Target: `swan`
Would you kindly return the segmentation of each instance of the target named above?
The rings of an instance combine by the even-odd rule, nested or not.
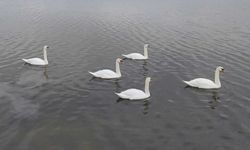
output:
[[[221,88],[220,77],[219,79],[220,72],[224,72],[224,68],[220,66],[218,66],[215,71],[215,73],[214,77],[215,77],[214,81],[212,81],[208,79],[202,78],[198,78],[188,81],[183,81],[183,82],[192,87],[194,87],[204,89],[217,89]]]
[[[149,84],[151,80],[150,76],[149,78],[148,76],[145,81],[145,92],[141,90],[135,89],[131,88],[133,89],[130,89],[123,91],[119,93],[114,93],[117,95],[121,98],[124,99],[134,100],[145,99],[149,97],[150,97]]]
[[[89,70],[90,75],[91,73],[94,77],[106,79],[120,78],[121,76],[120,65],[118,65],[124,61],[120,58],[117,58],[116,61],[116,72],[113,71],[109,69],[105,69],[94,72],[90,72]]]
[[[43,49],[43,52],[44,60],[40,58],[34,58],[26,59],[22,59],[23,61],[29,64],[34,65],[48,65],[47,53],[47,49],[49,48],[46,44]]]
[[[124,54],[121,55],[124,56],[126,58],[132,59],[135,60],[144,60],[148,59],[148,50],[147,50],[149,46],[149,44],[144,44],[144,55],[143,55],[139,53],[131,53],[126,55]]]

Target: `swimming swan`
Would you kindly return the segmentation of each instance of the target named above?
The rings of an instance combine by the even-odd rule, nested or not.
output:
[[[145,92],[141,91],[143,90],[133,89],[129,89],[119,93],[114,93],[117,95],[121,98],[124,99],[134,100],[145,99],[149,97],[150,97],[149,84],[151,80],[150,76],[149,78],[148,76],[145,81]]]
[[[184,82],[188,85],[192,87],[195,87],[203,89],[216,89],[221,88],[220,77],[219,79],[220,72],[224,72],[224,68],[220,66],[218,66],[215,71],[215,77],[214,81],[212,81],[208,79],[202,78],[198,78],[188,81],[182,81]]]
[[[49,47],[45,45],[43,49],[43,52],[44,60],[40,58],[34,58],[26,59],[22,59],[23,61],[29,64],[34,65],[48,65],[47,52],[47,50]]]
[[[147,50],[149,46],[149,44],[145,44],[144,47],[144,55],[143,55],[139,53],[131,53],[126,55],[122,54],[122,56],[123,56],[130,59],[137,60],[144,60],[148,59],[148,50]]]
[[[121,77],[120,66],[119,64],[123,62],[124,61],[120,58],[117,58],[116,61],[116,72],[113,71],[109,69],[105,69],[94,72],[90,72],[89,70],[90,75],[91,74],[95,77],[99,78],[108,79],[119,78]]]

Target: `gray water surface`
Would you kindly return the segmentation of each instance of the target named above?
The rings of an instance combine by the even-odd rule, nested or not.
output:
[[[250,1],[246,0],[157,0],[73,0],[0,0],[0,150],[7,150],[164,150],[245,150],[250,148],[250,58]],[[87,72],[105,68],[114,69],[116,57],[132,52],[143,52],[144,43],[150,44],[148,61],[139,61],[125,60],[121,67],[123,78],[115,80],[103,80],[94,78]],[[218,90],[200,90],[186,87],[182,80],[188,80],[198,77],[213,78],[214,69],[219,65],[225,67],[225,73],[221,76],[222,88]],[[133,87],[143,89],[145,79],[148,75],[153,79],[150,86],[151,96],[148,100],[135,101],[121,100],[114,93]],[[48,55],[49,63],[47,67],[30,66],[22,62],[21,58],[42,57],[42,49],[43,45],[49,45]]]

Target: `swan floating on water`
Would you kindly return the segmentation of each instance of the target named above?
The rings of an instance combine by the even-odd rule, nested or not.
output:
[[[145,99],[149,97],[150,97],[149,84],[151,80],[150,76],[149,78],[148,76],[145,81],[145,92],[141,90],[135,89],[131,88],[133,89],[130,89],[123,91],[119,93],[114,93],[117,95],[121,98],[124,99],[134,100]]]
[[[94,72],[90,72],[89,70],[90,75],[91,74],[95,77],[105,79],[109,79],[120,78],[121,76],[120,65],[118,65],[124,61],[120,58],[117,58],[116,61],[116,72],[113,71],[109,69],[105,69]]]
[[[198,78],[188,81],[182,81],[184,82],[188,85],[192,87],[194,87],[204,89],[217,89],[221,88],[220,76],[220,72],[224,72],[224,68],[220,66],[218,66],[215,71],[215,76],[213,77],[215,77],[214,81],[212,81],[208,79],[202,78]]]
[[[44,59],[38,58],[23,59],[22,60],[27,63],[33,65],[48,65],[47,53],[47,49],[49,48],[46,44],[43,49],[43,53]]]
[[[144,55],[143,55],[139,53],[134,53],[126,54],[128,55],[122,54],[122,57],[123,55],[126,59],[127,58],[135,60],[144,60],[148,59],[148,50],[149,44],[145,44],[144,47]]]

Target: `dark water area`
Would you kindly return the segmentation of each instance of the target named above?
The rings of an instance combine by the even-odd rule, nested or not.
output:
[[[0,132],[0,150],[126,150],[130,149],[143,150],[245,150],[250,148],[250,58],[250,0],[187,0],[130,0],[126,1],[115,0],[0,0]],[[131,52],[143,52],[144,43],[149,43],[149,59],[145,61],[139,61],[125,60],[121,67],[122,78],[115,80],[103,80],[94,78],[87,72],[105,68],[115,69],[115,59]],[[215,68],[219,65],[225,67],[225,73],[221,76],[222,88],[218,90],[200,90],[192,88],[186,88],[182,80],[188,80],[198,77],[203,77],[212,79]],[[148,76],[152,78],[150,87],[151,97],[145,100],[137,101],[120,100],[114,93],[133,87],[143,89],[145,80]],[[42,47],[49,44],[48,55],[49,66],[45,67],[31,66],[23,63],[22,58],[42,57]]]

